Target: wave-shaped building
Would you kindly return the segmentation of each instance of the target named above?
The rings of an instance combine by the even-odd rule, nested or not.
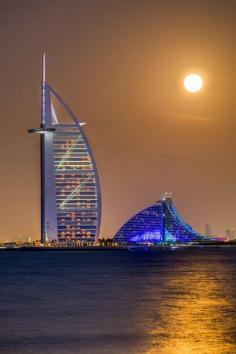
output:
[[[99,233],[101,217],[101,205],[100,184],[95,160],[91,149],[82,127],[84,123],[80,123],[69,107],[54,89],[46,82],[45,75],[45,53],[43,59],[41,90],[41,121],[40,128],[36,129],[29,129],[30,133],[40,133],[41,159],[41,243],[54,240],[68,244],[75,243],[81,245],[92,245],[97,241]]]
[[[149,243],[153,244],[160,243],[177,243],[175,242],[184,243],[204,241],[210,240],[195,231],[187,224],[181,218],[175,208],[171,197],[168,194],[166,197],[138,213],[128,220],[119,230],[114,237],[113,241],[119,244],[145,244]]]

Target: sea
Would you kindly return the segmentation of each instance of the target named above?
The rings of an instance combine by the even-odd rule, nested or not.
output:
[[[209,248],[201,247],[190,249],[174,249],[145,252],[113,251],[0,251],[0,353],[9,354],[142,354],[236,354],[236,247]]]

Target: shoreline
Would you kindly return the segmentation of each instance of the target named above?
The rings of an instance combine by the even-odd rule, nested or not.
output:
[[[130,251],[128,246],[105,247],[98,247],[94,246],[84,247],[50,247],[46,246],[38,247],[31,246],[27,247],[4,247],[0,248],[0,252],[10,251],[23,252],[31,251],[36,252],[48,252],[53,251],[60,252],[64,251],[69,252],[73,251],[76,252],[82,252],[87,251],[96,252],[107,251],[105,252],[112,251]],[[236,244],[202,244],[204,245],[198,244],[200,245],[176,246],[147,246],[147,251],[174,250],[196,249],[213,248],[232,248],[236,247]],[[137,250],[138,248],[140,246],[137,246]],[[143,247],[141,245],[140,249]]]

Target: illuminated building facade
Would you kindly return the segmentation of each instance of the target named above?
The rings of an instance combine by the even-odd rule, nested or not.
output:
[[[41,121],[40,128],[36,129],[29,129],[30,133],[40,133],[41,157],[41,242],[56,240],[65,244],[92,245],[97,241],[100,227],[101,213],[101,206],[100,185],[95,161],[90,147],[82,128],[83,123],[79,123],[76,117],[68,106],[58,94],[45,80],[45,53],[43,59],[43,75],[41,85]]]
[[[185,243],[209,240],[196,232],[187,224],[180,217],[175,208],[171,198],[168,194],[163,200],[159,201],[138,213],[127,221],[116,234],[113,240],[117,243],[122,244],[144,244],[149,243],[153,244],[162,243]]]

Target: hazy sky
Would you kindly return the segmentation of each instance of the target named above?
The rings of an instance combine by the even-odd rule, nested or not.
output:
[[[27,134],[27,129],[39,126],[40,102],[41,53],[47,51],[47,80],[61,95],[80,119],[88,123],[85,131],[94,151],[101,179],[103,208],[101,236],[112,236],[123,223],[136,212],[161,198],[164,192],[171,191],[177,208],[183,218],[198,231],[203,232],[205,224],[209,223],[214,231],[220,235],[222,230],[228,227],[236,229],[236,7],[236,1],[150,0],[137,1],[125,0],[16,0],[0,0],[1,84],[0,108],[1,124],[0,154],[1,164],[0,184],[1,188],[1,220],[0,239],[6,240],[29,236],[36,239],[40,237],[39,143],[38,138]],[[193,70],[205,77],[205,89],[199,94],[192,95],[184,91],[182,84],[183,76]]]

